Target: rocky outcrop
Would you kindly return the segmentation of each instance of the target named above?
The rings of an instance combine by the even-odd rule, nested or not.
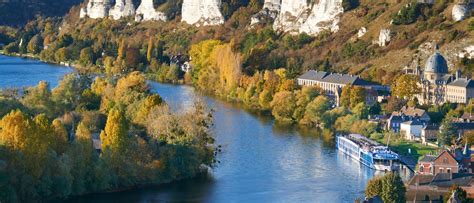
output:
[[[310,15],[306,21],[301,27],[300,32],[304,32],[310,35],[315,35],[319,34],[322,30],[329,30],[333,32],[338,32],[339,28],[338,24],[340,19],[340,15],[344,12],[342,5],[342,0],[319,0],[319,2],[313,6],[312,11]]]
[[[135,16],[135,9],[132,0],[116,0],[116,3],[114,7],[110,10],[109,14],[113,19],[118,20],[123,17]]]
[[[283,0],[265,0],[262,10],[258,13],[251,17],[251,25],[253,25],[259,23],[264,19],[267,18],[273,20],[275,20],[279,13],[281,9],[281,1]]]
[[[220,10],[221,0],[184,0],[182,6],[182,21],[189,24],[204,25],[218,25],[224,23],[224,18]]]
[[[457,21],[461,21],[465,19],[469,13],[470,11],[470,6],[467,4],[457,4],[453,6],[452,12],[452,16],[453,20],[457,22]]]
[[[388,44],[391,40],[391,31],[388,29],[383,29],[380,31],[378,45],[382,47],[384,47],[388,45]]]
[[[365,27],[361,27],[359,30],[357,35],[359,39],[360,38],[363,37],[367,32],[367,28]]]
[[[166,15],[162,12],[157,11],[154,7],[153,0],[142,0],[141,4],[140,5],[137,9],[136,11],[136,15],[135,20],[139,22],[142,21],[166,21],[167,19]]]
[[[306,33],[310,35],[316,35],[325,30],[330,30],[334,32],[340,30],[338,25],[340,16],[343,13],[342,0],[320,0],[316,3],[305,0],[282,0],[280,12],[274,23],[274,29],[280,31],[294,33]]]
[[[279,31],[288,32],[298,33],[301,26],[307,18],[309,16],[310,8],[307,0],[282,0],[280,12],[273,25],[274,29]]]
[[[82,18],[87,17],[95,19],[107,17],[108,16],[111,5],[110,4],[110,0],[89,0],[88,4],[87,4],[86,8],[82,8],[80,12],[80,17]]]

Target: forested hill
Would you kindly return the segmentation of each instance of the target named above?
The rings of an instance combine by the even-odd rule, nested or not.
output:
[[[76,6],[62,19],[39,19],[17,30],[0,29],[0,45],[4,44],[4,53],[13,52],[26,53],[28,44],[37,45],[30,48],[44,60],[55,62],[59,60],[78,62],[82,49],[92,48],[92,65],[102,65],[107,57],[115,59],[122,57],[117,48],[123,46],[128,49],[130,57],[138,60],[128,61],[133,70],[144,70],[150,68],[152,58],[159,64],[171,64],[169,59],[178,57],[189,58],[191,46],[206,40],[217,40],[222,43],[231,45],[232,51],[240,56],[239,66],[245,74],[250,76],[259,71],[286,68],[291,79],[309,70],[320,70],[361,75],[363,78],[384,84],[390,84],[405,66],[412,68],[418,65],[423,67],[426,60],[433,52],[434,44],[438,44],[443,55],[447,58],[451,72],[460,67],[465,75],[471,75],[474,70],[473,60],[474,28],[473,5],[472,1],[457,1],[439,0],[432,4],[409,0],[396,1],[346,0],[313,1],[297,0],[222,0],[221,5],[213,1],[205,1],[213,8],[219,5],[219,9],[215,10],[221,18],[217,19],[214,26],[189,25],[185,19],[192,20],[192,14],[199,13],[205,17],[206,12],[199,11],[191,0],[154,0],[156,10],[167,16],[167,21],[150,21],[136,22],[134,15],[115,20],[109,17],[93,19],[89,17],[80,18],[81,8],[86,9],[85,0],[81,7]],[[466,10],[461,20],[453,15],[461,7]],[[304,20],[294,19],[291,12],[296,15],[303,13]],[[133,0],[134,8],[139,5],[140,0]],[[321,11],[327,15],[321,17],[317,15]],[[270,2],[281,2],[276,6]],[[324,10],[326,3],[329,9]]]
[[[38,15],[43,16],[62,16],[66,14],[72,6],[80,4],[83,0],[0,0],[0,25],[20,26],[33,19]]]

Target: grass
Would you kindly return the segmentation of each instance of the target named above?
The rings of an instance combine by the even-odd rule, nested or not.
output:
[[[404,156],[408,156],[412,157],[416,160],[418,160],[423,156],[427,154],[434,154],[436,153],[438,149],[434,147],[425,145],[420,143],[404,141],[399,142],[401,143],[394,143],[390,145],[391,149],[395,151],[399,154]],[[411,153],[409,155],[408,150],[411,149]]]
[[[419,160],[422,156],[429,154],[436,154],[438,150],[438,148],[431,146],[426,145],[416,142],[403,140],[401,141],[391,142],[389,146],[394,151],[398,153],[399,155],[411,157],[415,160]],[[385,139],[381,139],[377,141],[384,144],[386,144],[386,140]],[[411,149],[411,153],[408,152],[409,149]]]

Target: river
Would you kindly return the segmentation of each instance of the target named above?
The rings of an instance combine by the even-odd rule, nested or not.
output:
[[[363,198],[364,189],[369,179],[374,175],[374,171],[354,161],[337,151],[333,142],[322,138],[317,131],[276,125],[271,117],[249,111],[239,105],[221,101],[198,93],[191,87],[162,84],[151,82],[152,89],[163,97],[177,111],[182,110],[196,98],[202,98],[214,112],[215,125],[213,129],[217,145],[222,145],[222,151],[218,156],[219,164],[207,174],[193,179],[185,180],[159,186],[114,193],[89,195],[71,199],[70,202],[325,202],[353,202],[357,198]],[[33,85],[42,80],[48,81],[54,87],[58,79],[72,70],[30,60],[0,56],[0,88]]]

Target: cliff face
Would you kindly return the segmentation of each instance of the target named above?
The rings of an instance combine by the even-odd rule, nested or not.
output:
[[[111,7],[111,5],[110,0],[89,0],[88,4],[87,4],[86,8],[82,8],[80,14],[81,18],[84,17],[89,17],[95,19],[107,17],[109,15],[109,11]]]
[[[338,22],[339,24],[339,15],[343,13],[342,0],[321,0],[317,3],[310,3],[306,0],[282,0],[281,7],[279,14],[275,21],[274,25],[274,29],[286,32],[299,33],[306,33],[310,35],[316,35],[323,30],[327,30],[328,29],[334,32],[339,29]]]
[[[164,13],[157,11],[156,10],[154,7],[153,0],[142,0],[141,4],[140,5],[136,11],[136,16],[135,20],[138,21],[148,21],[153,20],[157,21],[158,20],[165,21],[168,19],[167,18]]]
[[[134,16],[135,14],[135,9],[132,0],[116,0],[116,3],[114,7],[110,10],[109,14],[113,19],[117,20],[123,17]]]
[[[184,0],[182,7],[182,21],[189,24],[208,25],[218,25],[224,23],[224,18],[220,10],[221,4],[221,0]]]

